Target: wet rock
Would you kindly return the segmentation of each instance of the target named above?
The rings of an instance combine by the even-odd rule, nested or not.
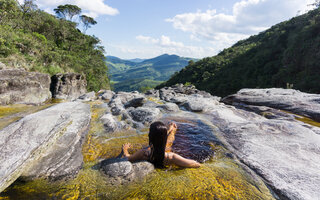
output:
[[[30,179],[42,177],[57,179],[74,176],[79,171],[83,164],[82,149],[82,142],[88,129],[90,120],[90,106],[79,102],[70,102],[68,103],[62,103],[36,113],[29,115],[18,121],[8,126],[0,131],[0,163],[0,191],[2,191],[20,176]]]
[[[53,98],[69,100],[74,100],[76,99],[87,92],[86,88],[87,84],[85,77],[80,74],[74,73],[68,73],[64,74],[57,74],[51,77],[51,84],[50,89],[52,93]]]
[[[180,110],[178,106],[179,105],[177,105],[174,103],[165,103],[165,104],[157,106],[157,108],[158,108],[166,112],[178,112]]]
[[[226,141],[226,147],[244,163],[265,179],[268,184],[277,194],[283,198],[292,199],[317,199],[320,195],[318,188],[320,184],[320,128],[314,127],[295,120],[289,121],[286,119],[269,119],[251,112],[220,104],[215,106],[215,109],[208,111],[208,118],[214,125],[218,127],[222,135]]]
[[[316,121],[320,122],[320,94],[310,94],[301,92],[297,90],[276,88],[272,88],[270,89],[241,89],[238,93],[226,97],[222,100],[224,103],[231,104],[244,103],[244,104],[260,106],[265,106],[273,108],[285,110],[301,115],[314,119]]]
[[[119,158],[115,159],[111,159],[105,160],[101,162],[100,167],[101,171],[109,177],[111,184],[116,185],[128,183],[132,181],[140,180],[141,179],[152,172],[154,170],[154,166],[150,163],[145,161],[144,162],[140,162],[132,163],[123,158]]]
[[[28,72],[23,69],[6,68],[3,64],[0,70],[0,104],[4,105],[9,104],[40,104],[46,101],[51,98],[50,85],[50,77],[46,74],[39,73],[35,72]]]
[[[92,101],[96,99],[96,95],[94,91],[87,93],[80,96],[78,99],[84,101]]]
[[[135,98],[131,100],[124,104],[125,108],[133,107],[135,108],[143,106],[144,102],[145,104],[147,100],[145,97],[137,97],[139,98]]]
[[[140,122],[144,124],[147,123],[147,124],[150,123],[156,119],[159,118],[161,113],[159,109],[157,108],[139,107],[140,108],[133,109],[128,111],[129,114],[134,121]]]

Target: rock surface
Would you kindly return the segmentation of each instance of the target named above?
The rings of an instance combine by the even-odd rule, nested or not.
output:
[[[221,104],[216,106],[213,110],[207,112],[209,120],[219,128],[222,136],[226,142],[226,146],[230,150],[244,163],[265,179],[269,186],[283,199],[302,199],[307,200],[317,199],[320,195],[318,188],[320,184],[320,128],[308,125],[290,118],[284,118],[268,119],[254,113]]]
[[[28,72],[23,69],[6,68],[3,65],[1,70],[0,68],[0,105],[13,104],[40,104],[46,101],[51,98],[50,85],[50,79],[49,75],[35,72]]]
[[[291,89],[272,88],[270,89],[243,89],[236,93],[236,94],[225,97],[222,101],[228,104],[237,105],[238,103],[242,103],[250,105],[265,106],[273,108],[285,110],[314,119],[316,121],[320,122],[320,94],[310,94]]]
[[[36,113],[29,115],[18,121],[8,126],[0,131],[0,163],[0,191],[2,191],[15,180],[22,175],[27,178],[46,177],[55,179],[75,175],[81,167],[83,162],[81,147],[82,141],[88,129],[90,118],[90,106],[79,102],[72,102],[68,103],[62,103]]]
[[[68,73],[66,74],[57,74],[51,77],[51,84],[50,89],[52,93],[52,97],[57,99],[74,100],[76,99],[87,92],[86,88],[87,84],[85,77],[84,78],[81,74],[73,73]]]
[[[154,170],[154,166],[150,163],[145,161],[141,162],[132,163],[127,160],[127,159],[122,158],[119,158],[115,159],[111,159],[102,161],[100,165],[101,170],[107,175],[110,179],[111,184],[114,185],[124,184],[133,181],[139,180],[149,174]]]

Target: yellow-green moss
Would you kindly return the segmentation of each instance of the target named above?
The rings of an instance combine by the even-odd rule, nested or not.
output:
[[[313,126],[320,127],[320,122],[317,122],[307,117],[300,115],[287,111],[282,111],[284,112],[295,115],[295,119],[297,120]]]
[[[0,130],[10,124],[20,119],[24,116],[30,114],[37,112],[48,107],[52,105],[53,104],[47,104],[40,106],[36,106],[20,104],[14,104],[16,105],[0,106]]]
[[[24,105],[16,104],[16,105],[0,106],[0,118],[1,118],[14,114],[25,111],[33,107],[34,106],[28,105]]]
[[[295,118],[297,120],[308,124],[313,126],[320,127],[320,123],[313,120],[309,118],[301,116],[299,116]]]
[[[163,102],[156,98],[150,97],[146,98],[150,101],[154,102],[158,104],[162,104],[160,105],[165,104]]]

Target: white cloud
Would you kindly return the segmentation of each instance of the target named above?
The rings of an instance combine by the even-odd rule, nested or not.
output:
[[[165,53],[174,54],[181,55],[179,56],[192,57],[201,58],[205,56],[211,56],[216,53],[217,53],[214,48],[208,47],[203,47],[191,46],[185,45],[181,42],[172,41],[170,37],[163,35],[159,38],[154,38],[147,36],[140,35],[135,38],[138,40],[150,46],[143,46],[143,49],[140,49],[140,54],[142,51],[145,55],[146,53],[150,55],[150,57]],[[130,48],[126,47],[123,52],[123,53],[127,53]]]
[[[108,5],[104,3],[104,0],[57,0],[49,0],[51,1],[45,0],[37,0],[36,2],[39,7],[46,10],[55,8],[59,5],[69,4],[76,5],[82,9],[85,14],[94,18],[95,18],[101,15],[115,15],[119,14],[119,11],[115,8],[113,8]]]
[[[315,0],[241,0],[233,5],[232,14],[219,13],[214,9],[208,10],[204,12],[198,10],[196,13],[190,13],[178,14],[172,18],[166,19],[166,21],[172,23],[174,28],[190,33],[190,38],[195,40],[200,39],[208,41],[213,44],[215,49],[221,49],[229,46],[233,44],[237,41],[246,38],[252,34],[256,34],[266,29],[275,24],[288,19],[297,15],[298,11],[304,12],[309,8],[306,6]]]

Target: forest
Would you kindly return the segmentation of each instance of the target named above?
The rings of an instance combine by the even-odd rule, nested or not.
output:
[[[81,9],[74,5],[61,5],[54,9],[56,16],[52,15],[37,8],[34,0],[27,0],[22,4],[15,0],[0,0],[0,61],[12,67],[20,67],[30,71],[36,71],[53,75],[57,73],[75,72],[80,73],[86,76],[89,91],[97,91],[103,88],[106,89],[110,88],[107,66],[105,62],[104,49],[100,44],[100,40],[96,37],[85,34],[86,30],[97,23],[94,19],[85,15],[81,15]]]
[[[234,93],[243,88],[269,88],[273,87],[288,88],[292,88],[311,93],[320,93],[320,31],[320,9],[318,8],[303,15],[291,19],[273,26],[269,29],[259,34],[238,42],[230,48],[225,49],[215,56],[205,58],[197,62],[190,62],[188,66],[176,73],[166,82],[156,87],[170,86],[177,83],[190,84],[195,85],[198,89],[207,91],[214,95],[221,96],[225,96]]]

